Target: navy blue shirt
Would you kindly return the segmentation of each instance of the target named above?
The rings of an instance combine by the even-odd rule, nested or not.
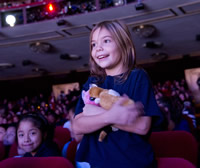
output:
[[[76,160],[81,162],[84,161],[89,162],[92,167],[103,168],[112,168],[110,167],[119,168],[134,168],[149,168],[156,167],[154,155],[151,145],[148,142],[148,138],[150,134],[144,136],[133,133],[128,132],[121,130],[114,132],[109,132],[109,133],[102,143],[98,141],[99,134],[101,130],[88,134],[85,134],[82,140],[76,156]],[[158,106],[156,102],[152,86],[148,76],[144,70],[138,69],[134,69],[130,74],[125,82],[122,83],[116,82],[113,76],[107,76],[104,82],[97,86],[107,89],[112,89],[120,93],[120,95],[126,94],[127,95],[136,102],[138,101],[142,102],[144,106],[145,116],[152,116],[152,129],[158,127],[161,123],[163,118]],[[82,112],[84,105],[82,98],[80,98],[76,108],[76,115]],[[96,79],[91,76],[83,87],[83,90],[88,90],[91,83],[95,83]]]
[[[61,154],[57,145],[55,142],[47,141],[45,141],[45,142],[41,144],[37,152],[34,156],[35,157],[46,157],[57,156],[61,156]],[[25,152],[24,157],[33,157],[31,153],[26,153]]]

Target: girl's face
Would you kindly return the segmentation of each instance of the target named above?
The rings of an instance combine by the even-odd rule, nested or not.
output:
[[[121,60],[120,50],[119,49],[114,39],[111,34],[107,29],[103,28],[97,28],[99,29],[95,30],[92,36],[91,47],[91,53],[92,57],[96,63],[98,65],[102,68],[105,69],[106,74],[112,76],[120,74],[123,72],[123,64]]]
[[[18,143],[19,147],[25,151],[26,152],[30,152],[33,156],[35,155],[37,151],[39,146],[41,145],[42,141],[42,132],[36,127],[35,127],[31,121],[21,121],[19,127],[17,131]]]

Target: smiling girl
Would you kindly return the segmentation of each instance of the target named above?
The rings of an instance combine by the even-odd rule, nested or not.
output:
[[[90,85],[94,83],[105,89],[113,89],[122,95],[127,94],[114,104],[110,110],[105,110],[100,107],[88,104],[84,105],[82,98],[78,102],[75,115],[72,126],[74,133],[79,135],[83,134],[84,136],[82,140],[76,157],[77,161],[84,162],[89,162],[92,168],[123,168],[152,168],[156,167],[155,157],[151,146],[148,142],[148,138],[153,128],[158,127],[162,120],[162,115],[157,105],[151,83],[147,74],[144,70],[135,67],[135,49],[132,42],[130,33],[126,25],[123,24],[118,21],[105,21],[96,25],[93,29],[90,36],[90,48],[91,52],[90,61],[90,66],[91,76],[83,87],[83,90],[88,90]],[[119,129],[118,131],[110,131],[102,143],[98,141],[99,134],[104,127],[110,126],[113,125]],[[122,105],[127,99],[127,96],[136,102],[135,103],[127,106]]]
[[[30,113],[23,115],[18,124],[17,130],[17,134],[18,146],[23,150],[26,152],[24,156],[25,157],[39,157],[56,156],[60,156],[59,150],[55,143],[46,140],[47,135],[48,123],[46,119],[40,114],[36,113]]]

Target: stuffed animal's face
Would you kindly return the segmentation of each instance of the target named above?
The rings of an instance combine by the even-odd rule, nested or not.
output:
[[[82,97],[85,104],[90,104],[97,105],[98,107],[99,103],[100,102],[96,102],[98,101],[94,98],[92,97],[90,97],[89,90],[88,91],[84,91],[83,89],[82,93]],[[97,101],[95,101],[95,100],[96,100]]]
[[[113,104],[114,103],[119,99],[120,95],[119,93],[111,89],[104,89],[94,86],[96,87],[91,87],[86,93],[85,91],[85,96],[83,96],[84,103],[87,104],[92,104],[100,106],[107,110],[111,108]],[[125,105],[130,104],[134,102],[130,99],[128,99],[128,101],[123,104]]]

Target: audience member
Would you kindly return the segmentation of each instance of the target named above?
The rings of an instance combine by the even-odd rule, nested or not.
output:
[[[36,113],[30,113],[23,115],[18,124],[17,131],[17,138],[19,147],[25,151],[24,157],[39,157],[56,156],[60,156],[60,153],[56,144],[51,141],[46,139],[47,135],[48,125],[48,121],[41,114],[34,112]]]
[[[0,128],[0,142],[2,142],[4,137],[6,133],[6,129],[4,124],[3,126],[1,123]]]
[[[8,126],[6,130],[6,133],[3,139],[3,144],[7,146],[8,144],[10,146],[11,145],[15,142],[16,136],[16,125],[15,124],[12,124],[8,125]]]

